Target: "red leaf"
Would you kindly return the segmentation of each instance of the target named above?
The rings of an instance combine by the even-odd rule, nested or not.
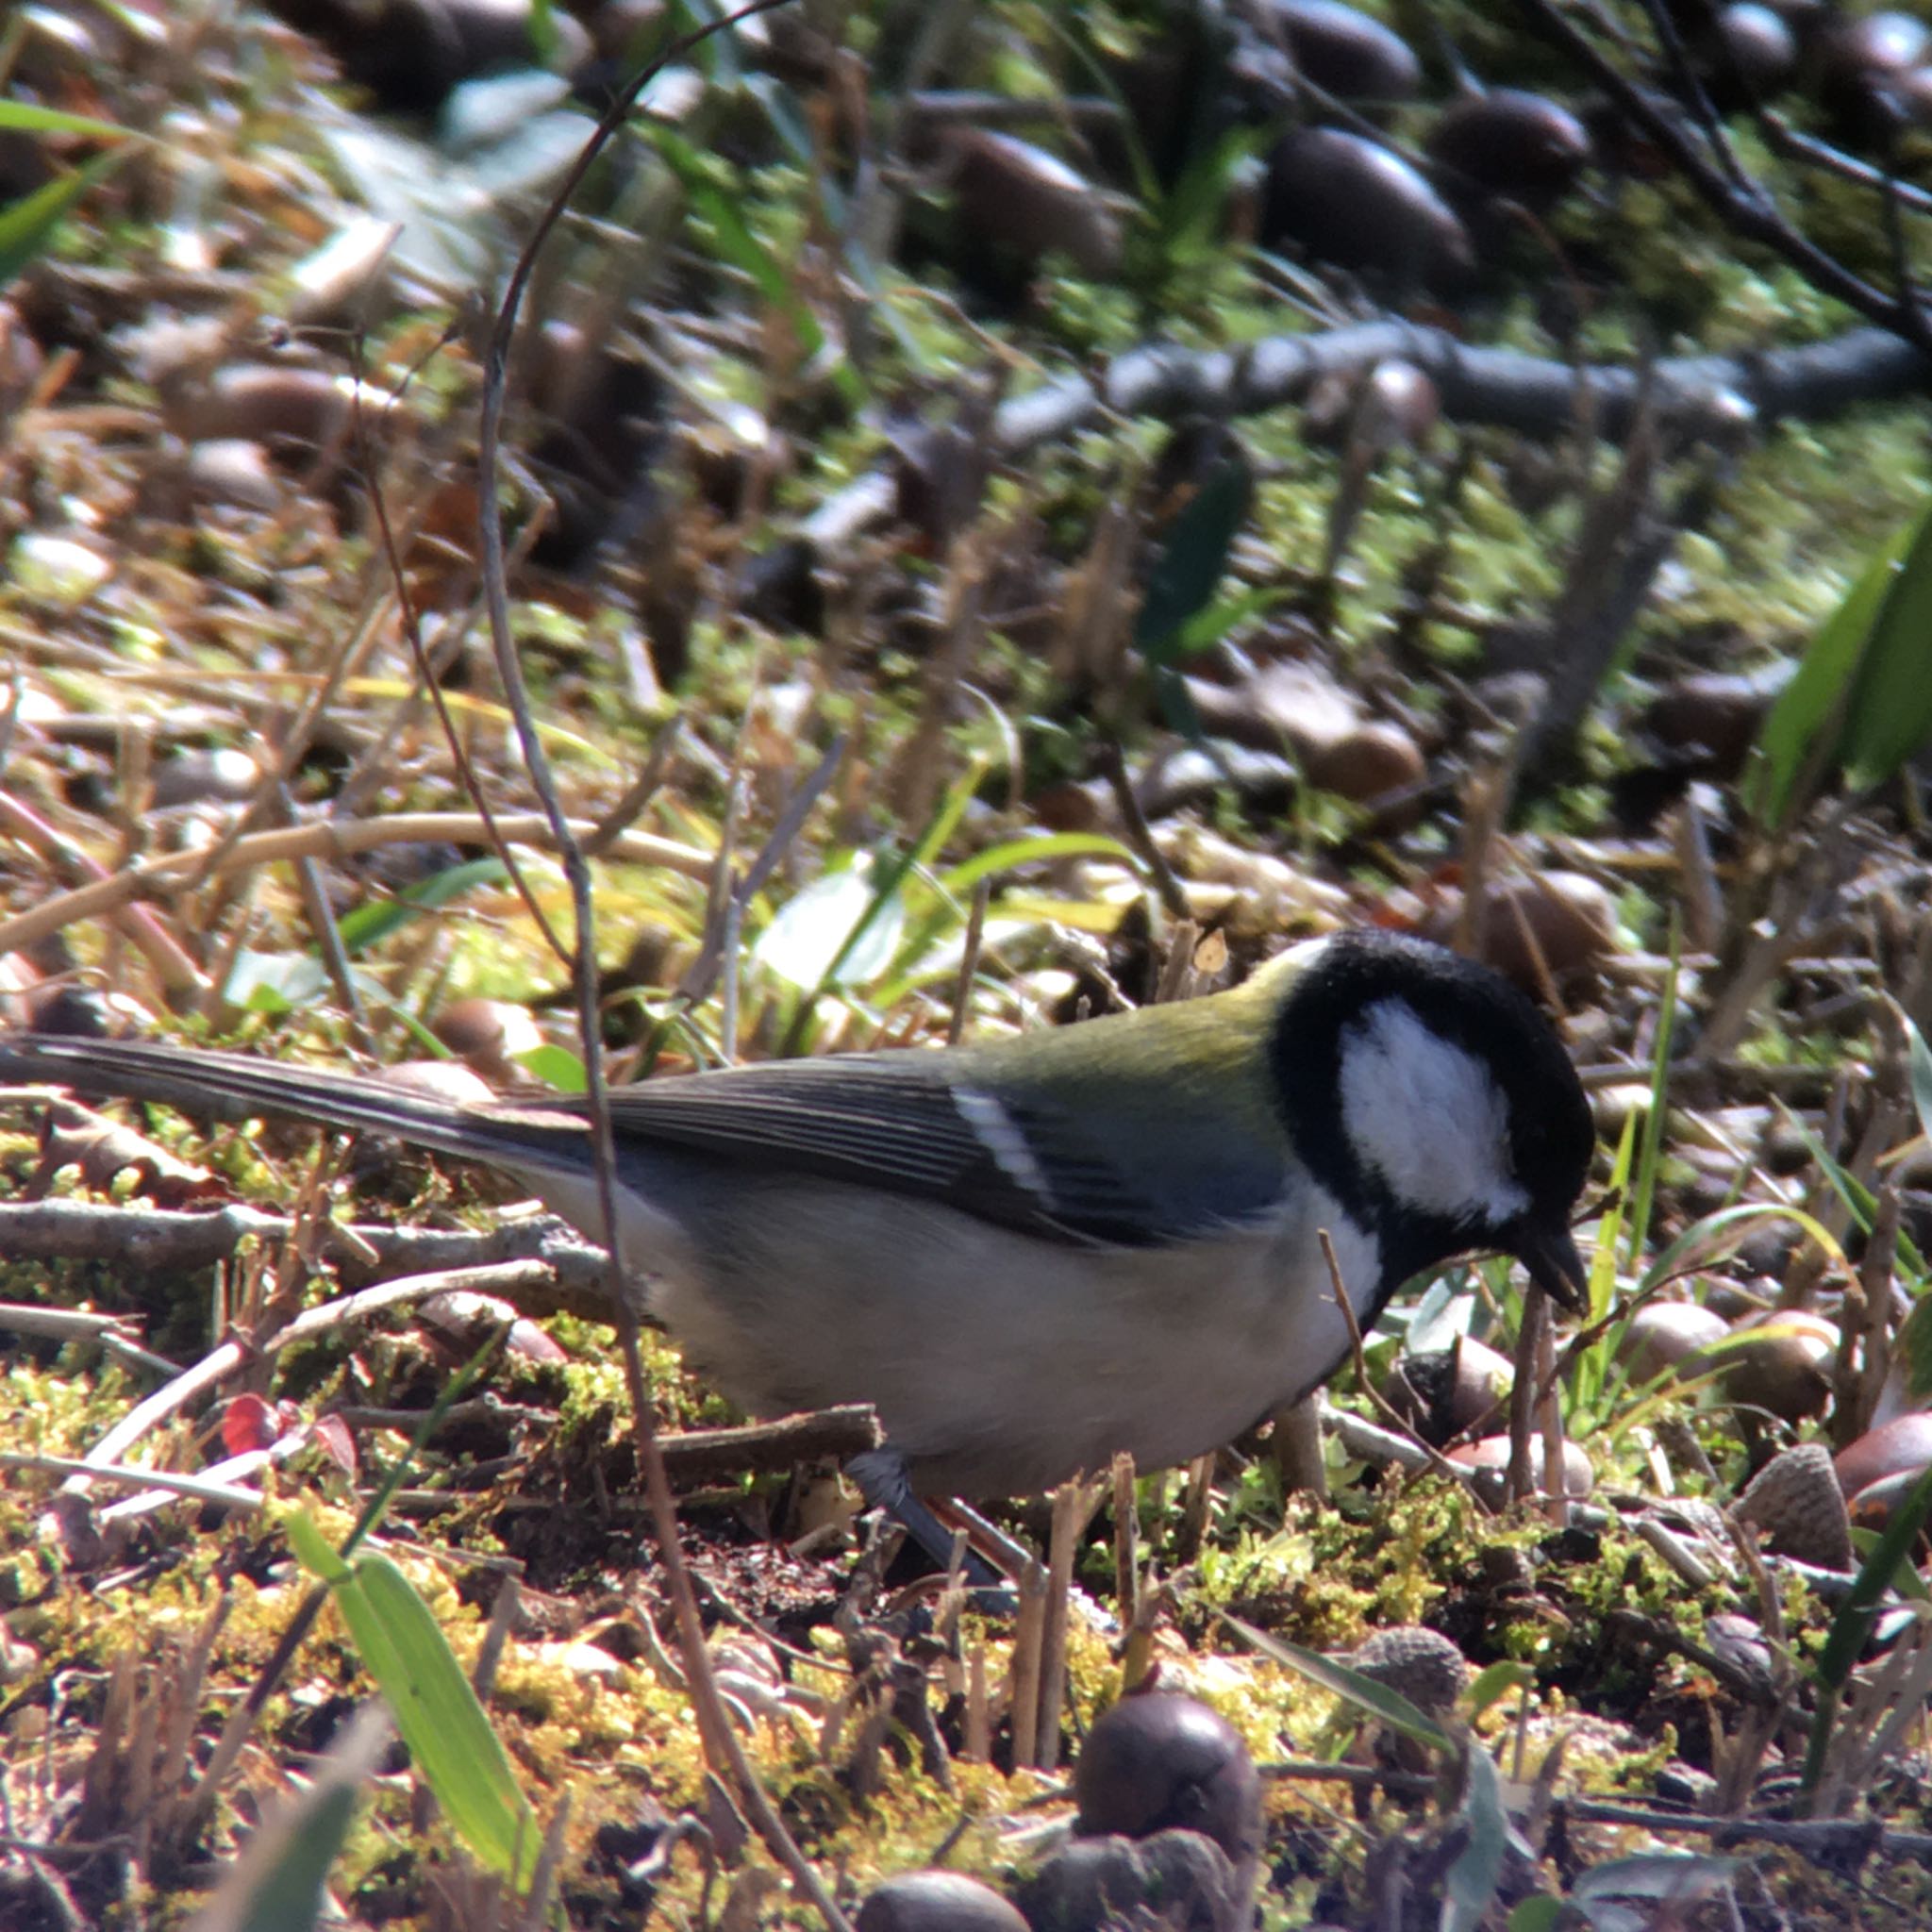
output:
[[[310,1426],[310,1437],[352,1482],[358,1474],[359,1461],[353,1435],[347,1424],[339,1416],[325,1415],[316,1420]]]
[[[264,1450],[272,1446],[280,1434],[280,1421],[274,1407],[258,1395],[243,1394],[232,1399],[223,1412],[221,1431],[224,1446],[228,1456],[239,1456],[253,1450]]]

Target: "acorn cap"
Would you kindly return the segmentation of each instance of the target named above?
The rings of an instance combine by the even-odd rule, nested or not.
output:
[[[1194,1831],[1173,1828],[1141,1840],[1111,1836],[1071,1840],[1020,1889],[1019,1898],[1034,1932],[1243,1932],[1254,1924],[1255,1870],[1236,1867],[1215,1842]]]
[[[1374,1633],[1341,1660],[1352,1670],[1395,1690],[1423,1711],[1436,1713],[1449,1710],[1459,1701],[1469,1683],[1468,1664],[1454,1642],[1439,1633],[1421,1625],[1400,1625]]]
[[[1845,1505],[1827,1448],[1823,1443],[1808,1442],[1783,1451],[1759,1471],[1740,1495],[1734,1510],[1739,1519],[1761,1530],[1768,1549],[1828,1570],[1847,1572],[1856,1567]]]

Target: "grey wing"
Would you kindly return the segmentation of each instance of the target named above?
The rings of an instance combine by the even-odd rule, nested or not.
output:
[[[777,1062],[651,1081],[611,1092],[612,1125],[621,1138],[658,1142],[766,1171],[777,1168],[933,1200],[1037,1238],[1068,1244],[1159,1245],[1209,1230],[1136,1186],[1078,1120],[1036,1099],[1004,1103],[950,1072],[939,1056],[905,1051]]]

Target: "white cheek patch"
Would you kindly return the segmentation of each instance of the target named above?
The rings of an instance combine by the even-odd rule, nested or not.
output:
[[[1527,1210],[1530,1198],[1513,1175],[1508,1145],[1508,1102],[1481,1059],[1430,1029],[1406,1000],[1391,996],[1373,1004],[1342,1031],[1341,1063],[1341,1115],[1344,1133],[1356,1157],[1377,1174],[1400,1205],[1460,1220],[1474,1217],[1495,1226]]]

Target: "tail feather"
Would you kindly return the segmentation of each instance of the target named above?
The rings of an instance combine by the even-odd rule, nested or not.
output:
[[[0,1034],[0,1081],[49,1082],[95,1097],[117,1097],[162,1103],[192,1116],[233,1119],[275,1114],[339,1129],[389,1135],[433,1152],[527,1173],[582,1174],[586,1158],[583,1117],[567,1106],[471,1107],[454,1105],[366,1076],[285,1064],[250,1057],[149,1042],[92,1041],[30,1034]]]

